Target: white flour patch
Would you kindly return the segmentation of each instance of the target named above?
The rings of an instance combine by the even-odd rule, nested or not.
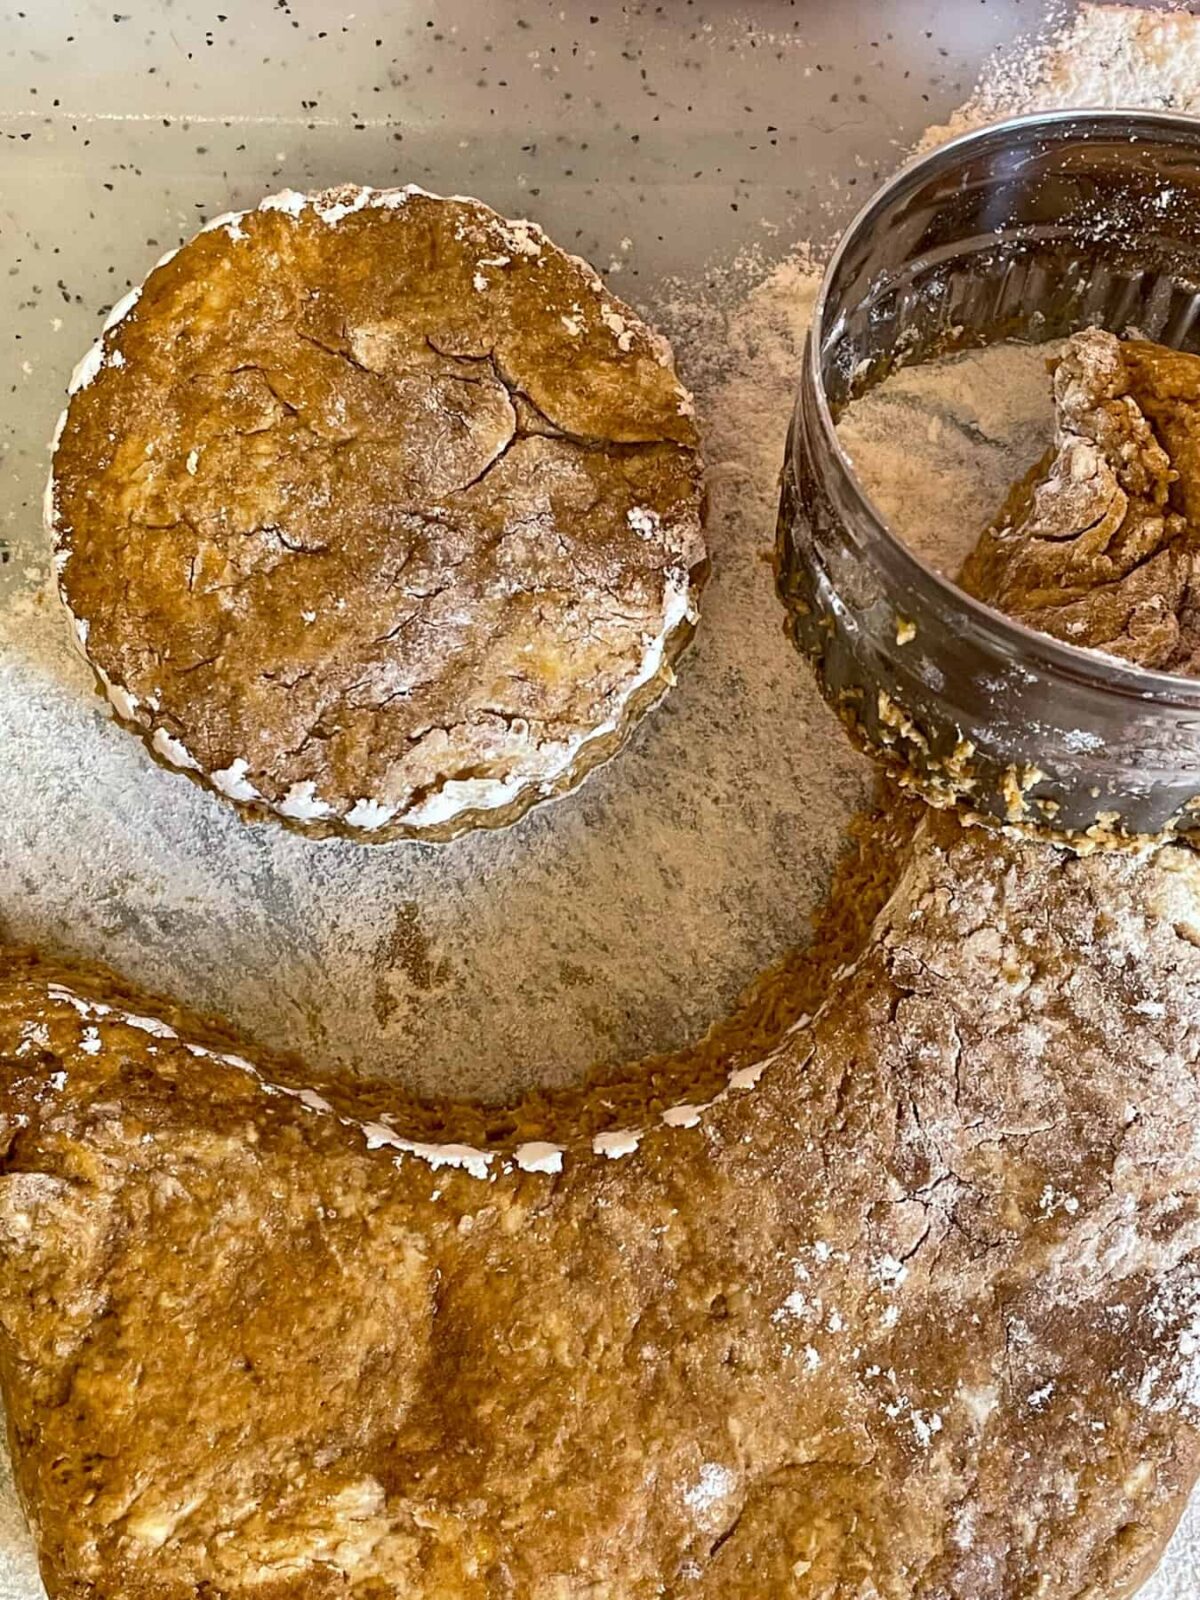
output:
[[[838,434],[858,477],[895,533],[927,562],[952,578],[1015,482],[1037,460],[1053,437],[1054,417],[1047,358],[1058,347],[999,344],[930,364],[900,369],[848,407],[839,424]]]
[[[723,1465],[708,1463],[703,1466],[697,1483],[684,1492],[684,1502],[694,1514],[701,1518],[728,1498],[736,1483],[735,1475]]]

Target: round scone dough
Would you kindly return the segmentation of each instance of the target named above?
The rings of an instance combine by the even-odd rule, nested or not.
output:
[[[690,399],[674,374],[669,346],[608,293],[597,275],[527,222],[509,222],[475,200],[346,186],[309,197],[289,191],[211,223],[112,312],[101,339],[77,369],[54,457],[47,506],[63,597],[83,649],[118,714],[158,755],[254,813],[270,813],[311,832],[436,839],[510,822],[541,798],[563,792],[619,747],[635,720],[673,681],[672,664],[691,635],[705,573],[702,472]]]

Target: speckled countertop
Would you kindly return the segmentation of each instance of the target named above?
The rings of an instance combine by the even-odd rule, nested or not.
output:
[[[275,190],[353,179],[476,193],[509,214],[530,214],[608,273],[613,288],[671,326],[690,323],[707,274],[748,249],[777,256],[798,239],[827,240],[880,171],[966,94],[988,49],[1039,18],[1029,5],[723,4],[361,3],[353,9],[295,0],[228,5],[30,2],[3,12],[1,333],[9,343],[0,502],[9,603],[20,605],[44,575],[48,550],[39,515],[49,439],[68,375],[108,306],[205,218]],[[253,826],[157,767],[107,719],[50,608],[9,614],[0,668],[0,917],[11,935],[103,958],[145,982],[223,1011],[262,1036],[403,1074],[418,1085],[502,1095],[521,1081],[576,1079],[589,1064],[682,1045],[724,1011],[751,977],[805,935],[847,816],[864,794],[865,769],[827,729],[823,707],[783,639],[761,550],[772,540],[771,516],[760,505],[719,537],[703,629],[674,694],[624,757],[567,800],[502,836],[480,836],[445,850],[317,845]]]
[[[770,262],[799,238],[824,243],[906,146],[965,97],[987,52],[1045,19],[1043,0],[664,0],[657,4],[523,0],[358,0],[347,7],[316,0],[32,0],[0,10],[0,339],[5,341],[0,518],[0,925],[8,935],[107,960],[142,982],[225,1013],[264,1038],[437,1086],[502,1096],[523,1082],[576,1080],[591,1062],[675,1047],[701,1032],[755,973],[800,939],[827,884],[842,825],[868,790],[866,768],[837,738],[801,665],[783,641],[763,552],[773,532],[760,495],[739,519],[734,494],[714,531],[715,572],[701,633],[673,694],[624,756],[569,798],[508,831],[443,848],[314,844],[266,825],[247,827],[217,801],[157,767],[106,715],[51,606],[38,603],[49,554],[39,515],[49,439],[68,376],[109,306],[207,217],[279,189],[354,180],[478,194],[506,213],[532,216],[607,273],[615,290],[680,335],[684,374],[720,389],[719,363],[694,340],[723,326],[711,310],[745,278],[722,271],[747,250]],[[10,1497],[0,1497],[0,1597],[38,1592],[24,1533]]]

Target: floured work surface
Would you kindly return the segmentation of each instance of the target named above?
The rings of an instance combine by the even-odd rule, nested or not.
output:
[[[868,794],[869,768],[849,751],[782,632],[768,560],[776,478],[812,280],[798,273],[774,307],[753,305],[733,327],[703,323],[685,306],[681,366],[692,358],[712,464],[710,527],[715,564],[695,645],[681,664],[678,686],[609,769],[596,773],[578,794],[493,837],[470,836],[445,847],[374,847],[295,839],[273,824],[246,826],[223,805],[162,770],[114,724],[73,652],[59,606],[43,587],[4,614],[4,747],[29,784],[55,804],[35,818],[20,804],[5,815],[0,911],[10,936],[110,960],[144,981],[226,1014],[266,1041],[316,1051],[335,1064],[394,1071],[416,1089],[501,1097],[523,1082],[576,1082],[591,1064],[685,1044],[728,1010],[738,991],[785,949],[808,938],[808,916],[823,895],[847,821]],[[746,351],[767,333],[778,370]],[[737,359],[709,354],[730,339]]]
[[[888,24],[875,0],[804,19],[784,0],[691,16],[566,4],[536,13],[448,0],[436,10],[365,0],[335,22],[307,0],[247,18],[176,4],[168,28],[119,7],[92,16],[51,0],[12,19],[7,86],[13,274],[0,277],[13,336],[8,417],[13,431],[0,502],[11,553],[0,612],[0,922],[11,936],[111,962],[138,980],[229,1016],[257,1036],[352,1066],[391,1070],[414,1088],[509,1096],[520,1084],[577,1082],[592,1064],[682,1046],[727,1012],[744,985],[807,934],[850,818],[869,790],[869,769],[847,747],[783,634],[769,569],[778,471],[812,282],[803,274],[729,325],[751,276],[714,287],[699,276],[706,261],[830,232],[929,119],[962,99],[989,45],[1033,21],[1025,5],[963,20],[954,6],[917,28],[901,3]],[[69,373],[113,303],[199,221],[288,185],[305,190],[348,179],[475,193],[513,217],[531,213],[567,248],[580,251],[674,340],[683,380],[695,389],[709,479],[713,574],[678,686],[609,771],[508,833],[433,850],[305,843],[268,826],[248,827],[155,765],[114,725],[41,593],[50,551],[38,524],[48,443]],[[811,102],[797,115],[797,83],[812,84]]]

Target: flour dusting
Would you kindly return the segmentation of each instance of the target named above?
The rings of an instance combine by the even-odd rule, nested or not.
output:
[[[1100,4],[1084,1],[1069,22],[1051,36],[1013,52],[1001,52],[990,62],[971,98],[943,125],[929,127],[919,144],[927,149],[995,120],[1041,111],[1085,107],[1127,107],[1195,113],[1200,107],[1200,18],[1187,10]]]
[[[880,512],[919,555],[943,572],[953,574],[1015,479],[1036,460],[1053,435],[1053,412],[1045,365],[1055,346],[1000,345],[929,366],[903,369],[847,410],[838,434]],[[998,118],[1073,106],[1128,107],[1196,113],[1200,108],[1200,16],[1178,10],[1084,3],[1055,35],[994,58],[970,99],[943,125],[930,127],[919,144],[923,151]],[[1155,1307],[1155,1314],[1178,1319],[1178,1363],[1173,1374],[1146,1372],[1137,1391],[1143,1404],[1195,1412],[1200,1403],[1200,1321],[1195,1300],[1185,1305]],[[1141,1592],[1145,1600],[1191,1600],[1200,1563],[1200,1498],[1194,1497],[1158,1570]],[[956,1542],[970,1544],[974,1529],[962,1524],[954,1529]]]
[[[895,533],[924,560],[952,578],[1013,485],[1041,455],[1053,438],[1054,420],[1051,386],[1046,364],[1059,345],[996,344],[929,364],[899,369],[847,407],[837,431],[861,482]]]
[[[818,278],[812,263],[797,256],[747,295],[751,266],[703,286],[675,286],[658,316],[674,336],[683,377],[695,391],[709,474],[709,542],[715,566],[696,643],[680,665],[678,686],[621,756],[565,800],[498,834],[470,836],[442,848],[301,840],[270,824],[247,825],[181,775],[164,771],[110,717],[75,649],[48,579],[45,538],[29,530],[27,583],[0,604],[0,737],[21,791],[0,813],[0,913],[10,938],[109,963],[142,984],[231,1017],[246,1033],[326,1062],[393,1075],[415,1090],[504,1099],[529,1086],[578,1083],[591,1065],[681,1046],[703,1033],[762,969],[808,938],[809,916],[824,897],[849,819],[870,793],[870,766],[850,748],[783,632],[769,561],[782,456],[799,354]],[[47,797],[36,818],[20,796]]]
[[[699,637],[675,692],[622,757],[572,797],[499,836],[464,840],[444,850],[300,841],[273,825],[247,826],[181,776],[164,772],[111,719],[70,643],[51,591],[41,530],[14,530],[20,587],[0,594],[0,740],[21,788],[0,811],[0,903],[7,936],[114,963],[138,982],[223,1013],[266,1042],[291,1046],[325,1062],[393,1072],[414,1088],[506,1097],[522,1084],[576,1081],[592,1062],[682,1043],[722,1012],[749,978],[805,935],[808,913],[822,898],[846,821],[870,791],[870,769],[848,746],[781,632],[768,563],[783,442],[819,269],[802,251],[773,268],[680,286],[648,309],[675,339],[684,381],[695,389],[709,472],[714,573]],[[999,347],[932,369],[909,368],[851,410],[841,435],[878,506],[925,557],[952,569],[1015,478],[1041,451],[1053,422],[1041,351]],[[923,138],[925,148],[998,117],[1058,106],[1117,105],[1200,111],[1200,19],[1183,12],[1085,4],[1056,36],[995,59],[968,103]],[[1200,1322],[1194,1302],[1161,1309],[1177,1318],[1183,1372],[1169,1390],[1150,1382],[1145,1402],[1200,1406]],[[1191,1512],[1145,1600],[1190,1600],[1200,1562],[1200,1510]],[[0,1485],[0,1545],[4,1581],[23,1595],[39,1591],[24,1523],[7,1483]],[[704,1465],[694,1489],[693,1513],[721,1503],[724,1467]],[[935,1444],[941,1418],[915,1413],[911,1423],[920,1444]],[[973,1528],[961,1517],[952,1537],[969,1545]]]

